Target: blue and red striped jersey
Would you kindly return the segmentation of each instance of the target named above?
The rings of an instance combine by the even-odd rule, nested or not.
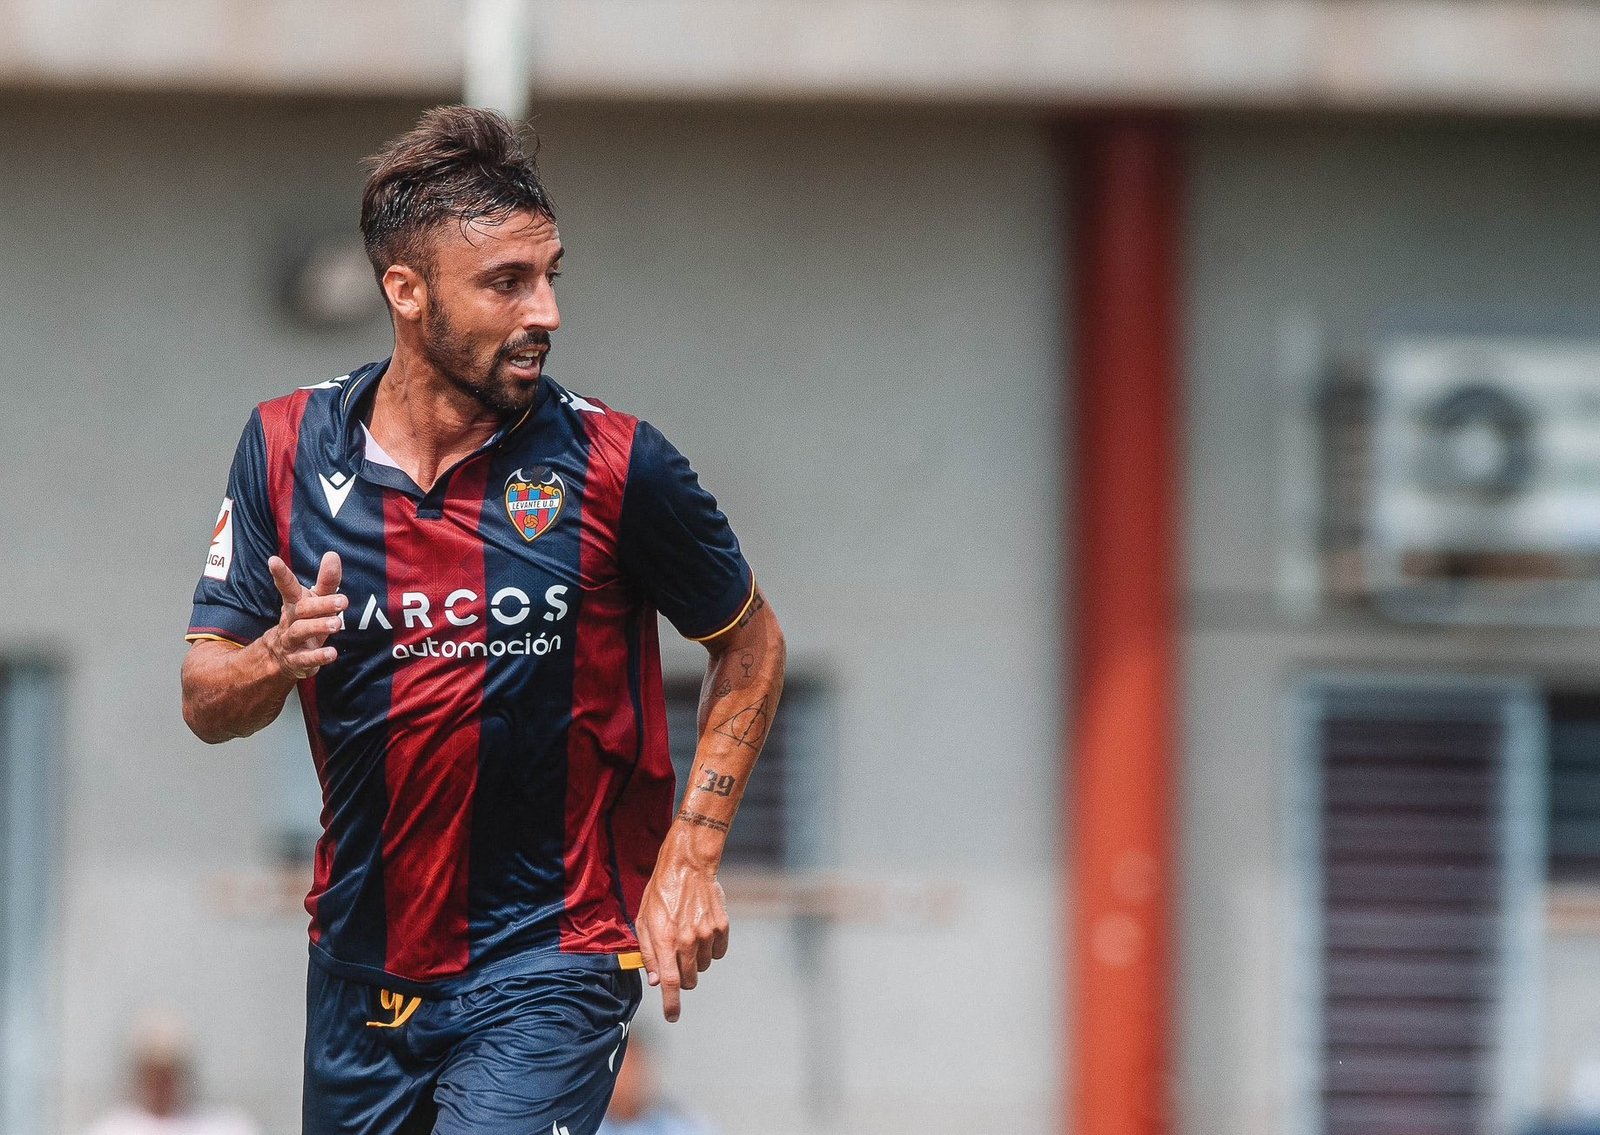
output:
[[[333,639],[339,657],[298,688],[323,797],[322,826],[308,906],[313,959],[334,973],[399,989],[452,994],[484,982],[556,966],[638,965],[632,921],[670,818],[675,783],[668,751],[656,626],[657,610],[689,638],[711,638],[739,620],[753,599],[754,580],[727,521],[681,454],[653,426],[542,380],[534,406],[424,491],[369,446],[363,420],[387,361],[259,405],[244,430],[195,600],[189,636],[248,644],[277,622],[281,602],[265,563],[275,552],[307,581],[328,549],[340,553],[349,606]]]

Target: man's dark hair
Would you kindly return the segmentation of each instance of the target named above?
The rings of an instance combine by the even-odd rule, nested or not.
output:
[[[463,106],[440,106],[426,112],[412,130],[388,143],[365,163],[371,171],[363,192],[360,223],[366,249],[378,280],[392,264],[404,263],[427,275],[432,265],[427,239],[438,225],[452,221],[462,225],[481,219],[496,222],[515,212],[528,212],[554,220],[553,206],[539,178],[532,154],[525,150],[521,136],[502,115],[488,110]]]

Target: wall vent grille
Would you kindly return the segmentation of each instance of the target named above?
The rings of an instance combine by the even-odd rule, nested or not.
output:
[[[1322,970],[1321,1105],[1324,1135],[1474,1135],[1484,1129],[1492,1106],[1503,905],[1502,773],[1506,728],[1502,704],[1478,691],[1448,693],[1369,689],[1330,693],[1316,722],[1321,816]]]

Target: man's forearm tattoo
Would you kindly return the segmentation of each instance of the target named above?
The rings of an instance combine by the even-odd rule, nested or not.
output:
[[[714,731],[720,735],[731,738],[741,745],[759,750],[768,730],[769,722],[767,709],[771,698],[769,694],[754,704],[746,707],[717,725]]]
[[[714,794],[723,797],[729,797],[737,783],[736,778],[731,775],[720,774],[714,769],[706,768],[701,771],[705,781],[697,786],[697,790]]]
[[[724,834],[728,833],[730,824],[685,808],[678,813],[678,818],[694,825],[709,828]]]
[[[736,623],[736,627],[743,628],[749,624],[759,611],[765,607],[765,600],[758,588],[749,606]]]

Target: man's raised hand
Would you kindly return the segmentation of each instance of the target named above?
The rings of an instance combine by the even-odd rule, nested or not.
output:
[[[337,553],[329,551],[322,557],[315,585],[305,588],[281,558],[273,556],[268,559],[268,568],[283,600],[279,623],[264,634],[262,640],[286,676],[297,680],[310,677],[337,657],[337,651],[325,642],[341,625],[342,613],[348,605],[347,597],[337,594],[342,576],[342,565]]]

